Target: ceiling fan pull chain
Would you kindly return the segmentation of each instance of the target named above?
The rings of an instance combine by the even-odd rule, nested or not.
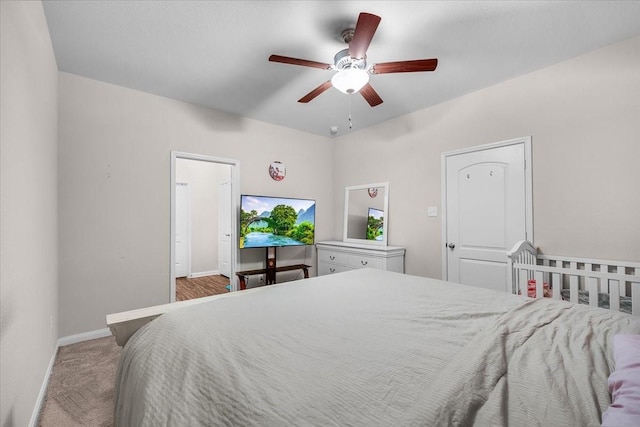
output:
[[[351,131],[352,127],[351,108],[351,94],[349,94],[349,111],[348,120],[349,128]]]

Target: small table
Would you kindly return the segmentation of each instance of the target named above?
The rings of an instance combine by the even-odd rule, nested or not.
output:
[[[266,274],[272,271],[269,270],[275,270],[273,277],[275,277],[275,273],[287,271],[302,270],[305,278],[309,278],[308,270],[311,266],[304,264],[298,264],[294,265],[276,267],[275,269],[259,269],[242,271],[236,272],[237,277],[238,276],[240,284],[240,290],[246,290],[246,277],[251,275]]]

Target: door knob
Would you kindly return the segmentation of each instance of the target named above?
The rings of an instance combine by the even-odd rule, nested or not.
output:
[[[453,250],[455,248],[455,244],[454,243],[450,243],[449,242],[448,247]]]

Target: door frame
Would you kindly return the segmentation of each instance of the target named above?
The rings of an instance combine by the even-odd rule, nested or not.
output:
[[[230,283],[232,292],[238,290],[238,285],[235,279],[235,272],[237,269],[237,240],[235,235],[237,232],[237,221],[239,213],[240,164],[238,160],[229,159],[176,151],[171,151],[170,176],[170,279],[170,302],[175,302],[176,285],[175,274],[175,213],[176,197],[175,193],[176,177],[176,163],[177,159],[181,159],[201,161],[231,166],[231,205],[232,209],[231,220],[231,235]]]
[[[442,217],[441,226],[442,280],[448,280],[448,267],[447,234],[447,173],[446,166],[448,157],[456,155],[464,154],[494,149],[517,144],[524,144],[525,170],[525,227],[526,239],[531,242],[534,243],[533,222],[533,202],[532,179],[532,141],[531,136],[527,136],[518,138],[461,149],[453,151],[445,152],[441,154],[441,202],[442,206],[441,213]]]
[[[184,191],[186,191],[186,206],[185,208],[187,231],[185,238],[185,243],[187,255],[186,264],[187,273],[186,277],[191,277],[191,199],[190,188],[188,183],[176,182],[176,193],[178,186],[182,186]],[[172,212],[177,212],[178,203],[177,202],[178,198],[176,196],[176,204]],[[176,246],[175,237],[175,231],[174,233],[174,251]],[[176,273],[174,266],[174,277]],[[175,261],[173,265],[175,266]]]
[[[218,231],[219,229],[218,238],[218,270],[220,275],[224,275],[220,266],[224,255],[223,244],[222,238],[223,234],[219,231],[222,229],[221,223],[223,223],[223,212],[228,208],[229,212],[230,211],[229,215],[234,216],[233,207],[230,203],[228,206],[219,197],[218,206]],[[229,194],[231,194],[231,189],[233,186],[231,182],[226,180],[218,183],[218,194],[222,194],[221,187],[228,185],[229,187]],[[229,259],[229,265],[230,269],[228,274],[231,281],[231,259]],[[230,232],[227,238],[231,239],[234,235]],[[229,255],[231,258],[231,248],[229,251]],[[229,244],[230,246],[232,243],[230,239]]]

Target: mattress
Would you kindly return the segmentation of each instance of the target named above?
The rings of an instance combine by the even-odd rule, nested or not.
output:
[[[309,426],[516,425],[573,426],[599,425],[601,415],[610,403],[606,380],[613,366],[608,345],[613,334],[620,332],[640,333],[640,320],[631,316],[543,298],[535,300],[443,281],[371,269],[363,269],[270,286],[232,298],[223,298],[166,313],[137,331],[125,345],[116,380],[115,424],[119,426],[197,425],[208,426]]]
[[[620,311],[624,313],[631,314],[632,312],[632,301],[631,297],[623,296],[619,296],[619,303]],[[598,293],[598,307],[606,309],[610,309],[610,295],[607,293]],[[578,290],[578,302],[581,304],[590,305],[589,291],[585,290]],[[566,289],[562,289],[561,294],[563,299],[568,301],[570,298],[570,290]]]

